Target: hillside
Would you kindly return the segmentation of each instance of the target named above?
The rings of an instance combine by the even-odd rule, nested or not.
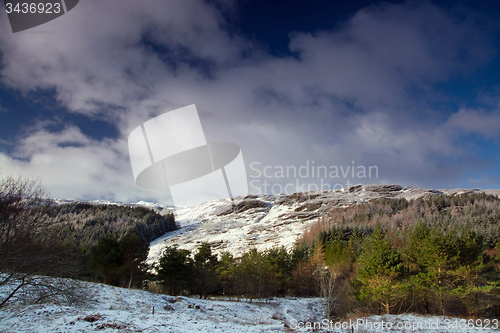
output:
[[[305,230],[321,216],[333,208],[341,208],[382,198],[405,199],[409,200],[439,195],[450,195],[482,192],[500,197],[500,189],[481,190],[477,189],[442,189],[438,190],[422,188],[404,187],[397,185],[357,185],[352,187],[330,191],[296,193],[289,195],[252,195],[234,198],[234,211],[230,199],[217,199],[194,206],[175,207],[149,202],[125,203],[102,200],[89,201],[88,203],[98,205],[113,205],[131,207],[145,207],[163,215],[174,213],[178,230],[169,232],[151,242],[148,262],[156,262],[166,246],[175,245],[183,249],[193,250],[203,242],[211,243],[213,252],[229,251],[237,256],[253,247],[262,250],[275,246],[283,246],[290,248]],[[75,203],[75,200],[54,199],[57,204]]]
[[[481,192],[500,196],[500,190],[455,189],[441,190],[407,187],[402,187],[398,185],[359,185],[344,189],[329,191],[302,193],[296,193],[289,195],[251,195],[235,198],[235,207],[233,211],[230,199],[222,200],[215,200],[191,207],[178,207],[175,212],[176,222],[180,228],[157,239],[150,244],[149,262],[156,261],[166,246],[177,245],[181,248],[193,250],[202,242],[210,243],[214,252],[228,251],[237,256],[253,247],[262,250],[275,246],[285,245],[289,249],[305,230],[321,216],[333,208],[345,207],[381,198],[404,198],[408,200],[446,194],[447,195]],[[158,207],[165,213],[172,208]]]

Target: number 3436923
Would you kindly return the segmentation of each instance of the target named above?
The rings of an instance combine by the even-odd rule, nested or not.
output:
[[[42,14],[44,13],[49,14],[53,14],[53,13],[57,14],[61,12],[61,3],[23,3],[11,4],[13,3],[5,3],[6,9],[7,14],[14,13],[33,14],[37,13]]]

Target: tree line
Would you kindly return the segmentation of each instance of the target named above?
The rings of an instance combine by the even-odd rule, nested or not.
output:
[[[305,253],[299,249],[288,250],[284,247],[274,248],[262,251],[253,248],[244,253],[241,257],[235,258],[230,252],[224,252],[219,255],[213,254],[209,243],[202,243],[197,249],[192,252],[188,250],[170,246],[166,248],[155,267],[156,273],[153,277],[153,282],[160,284],[164,292],[173,295],[177,295],[183,292],[198,295],[205,298],[209,295],[221,295],[248,298],[266,298],[277,296],[295,295],[301,296],[319,295],[319,291],[314,275],[317,269],[323,269],[316,264],[306,259]]]

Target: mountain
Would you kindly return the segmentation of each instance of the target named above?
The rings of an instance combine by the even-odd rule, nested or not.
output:
[[[445,190],[436,190],[408,187],[402,187],[398,185],[358,185],[347,188],[330,191],[296,193],[289,195],[250,195],[234,199],[234,208],[230,199],[220,200],[213,200],[193,207],[178,207],[175,211],[176,221],[180,229],[164,235],[150,244],[149,262],[157,261],[166,246],[176,245],[181,248],[192,250],[196,248],[203,242],[211,243],[214,252],[228,251],[237,257],[252,247],[262,250],[275,246],[283,246],[290,248],[306,229],[322,215],[334,208],[340,208],[381,198],[404,198],[408,200],[439,195],[450,195],[479,192],[500,196],[500,190],[457,189]]]
[[[168,233],[150,243],[148,262],[157,261],[165,247],[174,245],[184,249],[194,250],[203,242],[211,243],[214,253],[228,251],[237,257],[252,247],[262,250],[275,246],[283,246],[290,248],[308,227],[329,210],[336,208],[343,208],[381,198],[405,199],[409,200],[439,195],[455,195],[480,192],[500,196],[500,190],[496,189],[487,190],[471,189],[446,189],[436,190],[423,188],[405,187],[398,185],[357,185],[337,190],[311,192],[301,192],[288,195],[250,195],[228,199],[217,199],[194,206],[176,207],[142,201],[131,204],[101,200],[89,201],[94,204],[121,205],[133,207],[141,206],[152,209],[161,214],[174,213],[179,229]],[[56,200],[57,204],[73,202],[75,200]]]

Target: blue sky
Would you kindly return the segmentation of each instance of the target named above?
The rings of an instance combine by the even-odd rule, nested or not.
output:
[[[500,4],[494,1],[260,1],[198,0],[161,2],[128,0],[112,1],[86,0],[62,17],[38,27],[14,34],[10,30],[5,12],[0,12],[0,170],[2,174],[38,178],[54,197],[130,201],[144,200],[165,201],[164,193],[141,189],[135,185],[128,155],[127,138],[132,129],[156,115],[191,104],[196,104],[208,140],[233,142],[240,145],[250,175],[250,165],[300,167],[308,162],[327,167],[378,167],[379,177],[324,179],[331,184],[385,183],[434,188],[500,188]],[[295,179],[274,177],[270,179],[259,178],[257,183],[286,184],[295,183]],[[300,179],[301,182],[319,183],[320,179]]]

